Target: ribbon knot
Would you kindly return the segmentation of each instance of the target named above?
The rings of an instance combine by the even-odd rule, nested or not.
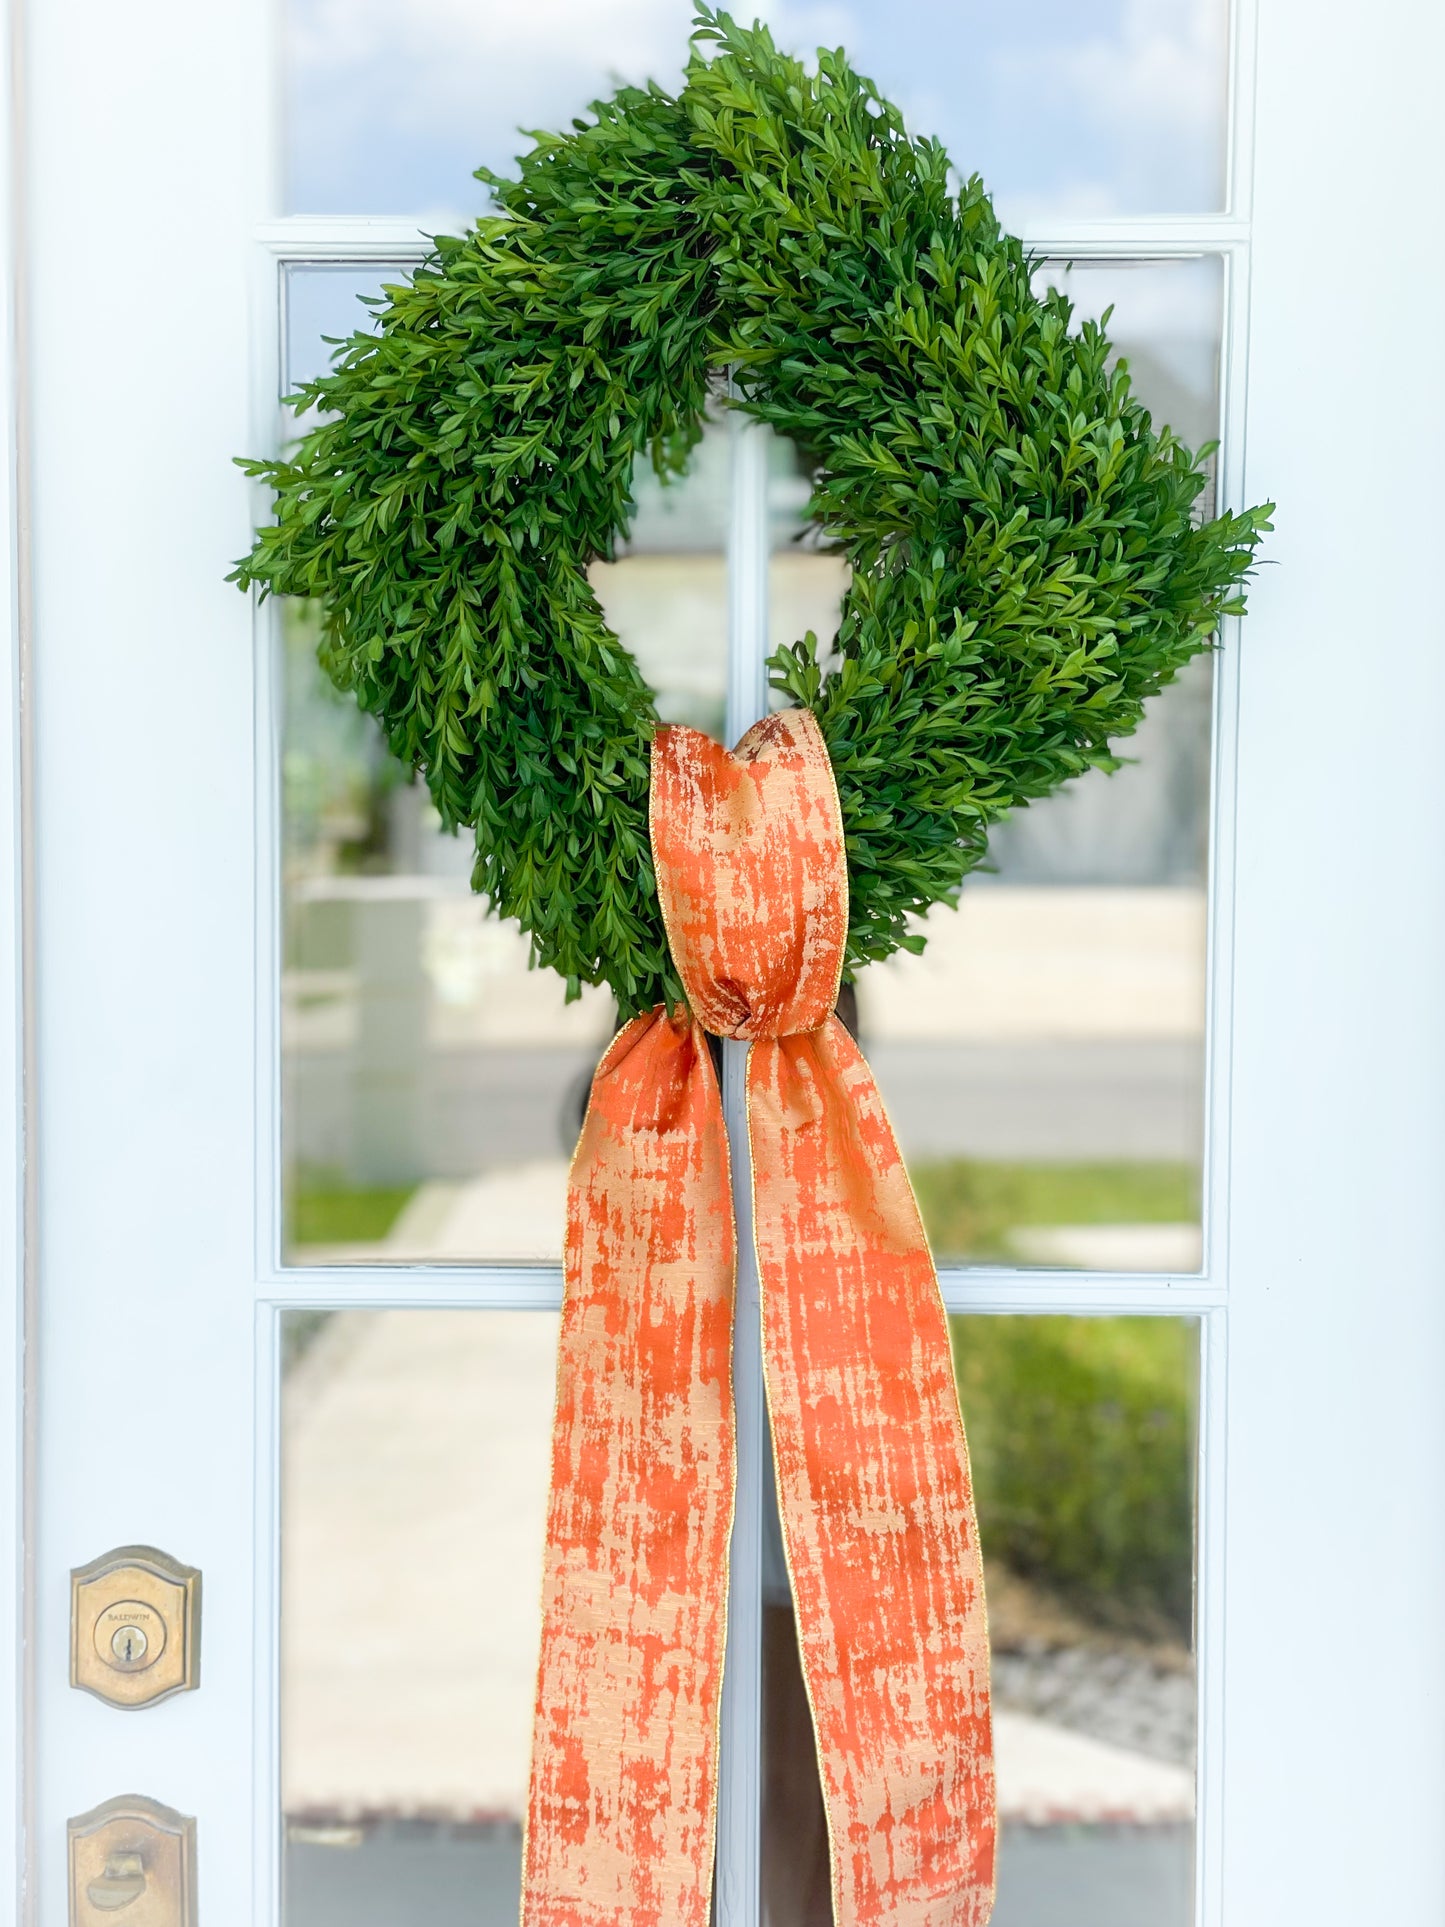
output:
[[[835,1927],[984,1927],[993,1903],[995,1835],[987,1638],[977,1534],[946,1319],[913,1194],[872,1076],[834,1012],[848,926],[845,851],[836,787],[816,719],[798,710],[765,719],[730,754],[692,729],[660,729],[652,749],[651,834],[659,897],[689,1008],[643,1014],[622,1029],[599,1065],[571,1177],[532,1777],[524,1855],[523,1927],[708,1927],[734,1459],[731,1350],[735,1247],[726,1130],[705,1030],[748,1041],[747,1094],[764,1361],[779,1507],[827,1815]]]
[[[718,1035],[752,1041],[815,1031],[829,1019],[838,998],[847,928],[847,875],[840,807],[821,731],[810,711],[790,711],[771,716],[746,733],[733,755],[696,730],[675,727],[660,730],[653,749],[650,828],[660,902],[671,951],[693,1012],[702,1026]]]

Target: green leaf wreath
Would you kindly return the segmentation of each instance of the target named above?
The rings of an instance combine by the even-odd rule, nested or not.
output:
[[[423,774],[444,824],[475,831],[474,886],[530,933],[536,960],[579,984],[608,983],[625,1013],[680,995],[658,910],[648,837],[648,752],[657,710],[637,666],[604,620],[586,571],[627,533],[638,458],[675,475],[696,443],[717,371],[731,371],[737,405],[798,443],[814,472],[811,517],[852,570],[831,668],[810,634],[771,659],[774,686],[819,717],[842,797],[851,890],[847,975],[900,947],[922,948],[913,919],[957,894],[999,818],[1092,767],[1115,767],[1110,743],[1135,729],[1144,705],[1235,611],[1271,508],[1195,521],[1203,466],[1139,404],[1099,325],[1072,330],[1069,301],[1031,290],[1032,259],[1000,226],[978,177],[955,192],[942,146],[907,134],[900,113],[834,51],[810,74],[757,28],[701,11],[681,93],[625,87],[564,134],[539,136],[514,181],[480,170],[501,211],[436,250],[291,403],[320,417],[291,454],[242,464],[274,489],[276,513],[233,579],[322,603],[325,670],[381,723],[392,752]]]

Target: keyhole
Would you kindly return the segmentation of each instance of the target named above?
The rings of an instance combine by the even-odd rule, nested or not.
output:
[[[144,1631],[133,1625],[124,1625],[116,1630],[111,1641],[112,1652],[122,1664],[131,1665],[143,1659],[148,1649],[149,1642]]]

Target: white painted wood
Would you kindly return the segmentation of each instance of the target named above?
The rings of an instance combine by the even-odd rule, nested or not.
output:
[[[1030,249],[1041,256],[1081,259],[1187,258],[1228,251],[1248,243],[1248,223],[1232,215],[1192,215],[1188,216],[1095,216],[1073,219],[1051,218],[1023,223],[1017,231]],[[258,224],[257,243],[278,260],[301,263],[395,262],[415,263],[430,251],[431,236],[422,219],[410,216],[291,216]]]
[[[1242,239],[1248,240],[1248,223],[1252,202],[1252,178],[1256,113],[1255,64],[1259,8],[1269,0],[1231,0],[1229,44],[1229,123],[1226,148],[1226,216],[1241,228]]]
[[[562,1272],[558,1266],[364,1266],[346,1268],[296,1267],[258,1280],[257,1303],[294,1308],[379,1308],[400,1303],[411,1307],[556,1310],[562,1302]],[[1010,1269],[981,1267],[942,1267],[939,1276],[945,1303],[951,1311],[1117,1312],[1123,1315],[1189,1315],[1225,1304],[1225,1286],[1205,1276]]]
[[[1278,499],[1277,528],[1241,643],[1234,917],[1230,1209],[1223,1918],[1230,1927],[1339,1927],[1364,1919],[1423,1927],[1445,1920],[1445,1525],[1445,1326],[1440,1199],[1445,1154],[1445,756],[1445,627],[1437,570],[1445,508],[1445,376],[1436,341],[1445,299],[1445,259],[1433,241],[1445,187],[1445,119],[1439,111],[1445,12],[1424,0],[1383,0],[1369,8],[1263,0],[1259,27],[1244,495]]]
[[[1226,1311],[1218,1307],[1199,1318],[1199,1385],[1196,1512],[1196,1614],[1195,1639],[1198,1709],[1196,1756],[1195,1921],[1213,1927],[1224,1921],[1223,1905],[1225,1752],[1225,1686],[1228,1656],[1225,1633],[1228,1318]]]
[[[378,217],[336,216],[291,216],[259,222],[254,232],[258,246],[278,262],[309,263],[387,262],[414,263],[424,258],[431,248],[431,235],[424,222],[416,218],[387,216]]]
[[[1236,761],[1241,623],[1232,617],[1222,624],[1213,666],[1213,747],[1208,864],[1208,922],[1206,976],[1205,1128],[1202,1179],[1203,1274],[1222,1284],[1228,1277],[1229,1199],[1228,1195],[1233,1005],[1233,933],[1236,836]],[[1246,430],[1246,357],[1248,336],[1249,252],[1241,247],[1225,257],[1220,377],[1220,446],[1217,458],[1218,507],[1222,510],[1243,508],[1243,454]]]
[[[268,55],[261,12],[247,0],[143,0],[119,10],[83,0],[27,7],[26,145],[35,607],[34,743],[41,1267],[36,1650],[38,1827],[31,1920],[50,1927],[66,1921],[64,1820],[115,1793],[139,1789],[196,1815],[206,1927],[251,1927],[259,1918],[252,1849],[253,1266],[254,916],[251,622],[246,602],[222,578],[248,542],[248,505],[229,458],[251,444],[247,291],[255,227],[268,211]],[[67,1686],[68,1572],[72,1565],[126,1541],[153,1541],[205,1572],[202,1690],[124,1716]]]
[[[0,665],[0,957],[0,1384],[0,1628],[0,1894],[21,1911],[32,1822],[29,1740],[32,1675],[27,1660],[31,1631],[29,1568],[34,1519],[33,1382],[34,1353],[23,1342],[33,1315],[33,1277],[26,1234],[31,1218],[26,1150],[30,1085],[26,1077],[32,1028],[24,909],[31,886],[29,795],[32,772],[25,697],[29,679],[28,549],[21,510],[25,495],[23,219],[18,200],[16,169],[22,132],[21,105],[15,87],[21,23],[12,13],[0,49],[0,353]]]
[[[281,1748],[282,1653],[280,1615],[281,1587],[281,1501],[282,1479],[281,1311],[276,1305],[258,1299],[253,1312],[254,1372],[254,1509],[251,1524],[252,1575],[250,1680],[252,1703],[251,1799],[247,1815],[254,1882],[252,1901],[257,1927],[283,1927],[283,1868]]]

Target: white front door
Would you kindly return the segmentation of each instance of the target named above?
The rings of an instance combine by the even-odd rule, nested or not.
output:
[[[189,1816],[204,1927],[364,1927],[515,1919],[568,1139],[613,1013],[600,997],[571,1006],[467,893],[467,863],[314,667],[308,611],[252,608],[223,578],[264,510],[230,461],[285,434],[277,399],[444,230],[481,206],[470,166],[506,164],[513,126],[559,124],[618,74],[673,77],[689,20],[678,0],[512,3],[14,1],[5,507],[13,730],[4,738],[6,1055],[18,1181],[0,1209],[17,1420],[4,1449],[17,1526],[6,1552],[19,1658],[6,1690],[18,1740],[12,1885],[27,1924],[67,1920],[67,1823],[127,1794]],[[996,1927],[1433,1926],[1444,1917],[1445,1293],[1440,1287],[1445,637],[1432,566],[1444,512],[1439,252],[1421,245],[1445,185],[1441,14],[1425,0],[1383,0],[1366,14],[1277,0],[1137,0],[1007,11],[909,4],[764,7],[785,43],[838,42],[971,170],[1087,313],[1105,309],[1146,402],[1192,443],[1219,437],[1218,499],[1281,505],[1248,622],[1156,705],[1130,769],[1028,813],[920,959],[873,969],[859,987],[860,1028],[917,1182],[951,1310],[990,1573],[1005,1836]],[[793,450],[720,420],[675,492],[642,489],[634,542],[597,588],[670,714],[734,735],[765,705],[768,648],[831,621],[836,565],[796,541],[808,488]],[[719,1830],[718,1927],[815,1927],[822,1839],[769,1488],[747,1278],[737,1328],[741,1450]],[[202,1573],[195,1687],[127,1710],[71,1685],[71,1571],[138,1544]],[[158,1868],[111,1863],[85,1905],[123,1920],[160,1905]],[[95,1648],[102,1688],[145,1676],[124,1611]]]

